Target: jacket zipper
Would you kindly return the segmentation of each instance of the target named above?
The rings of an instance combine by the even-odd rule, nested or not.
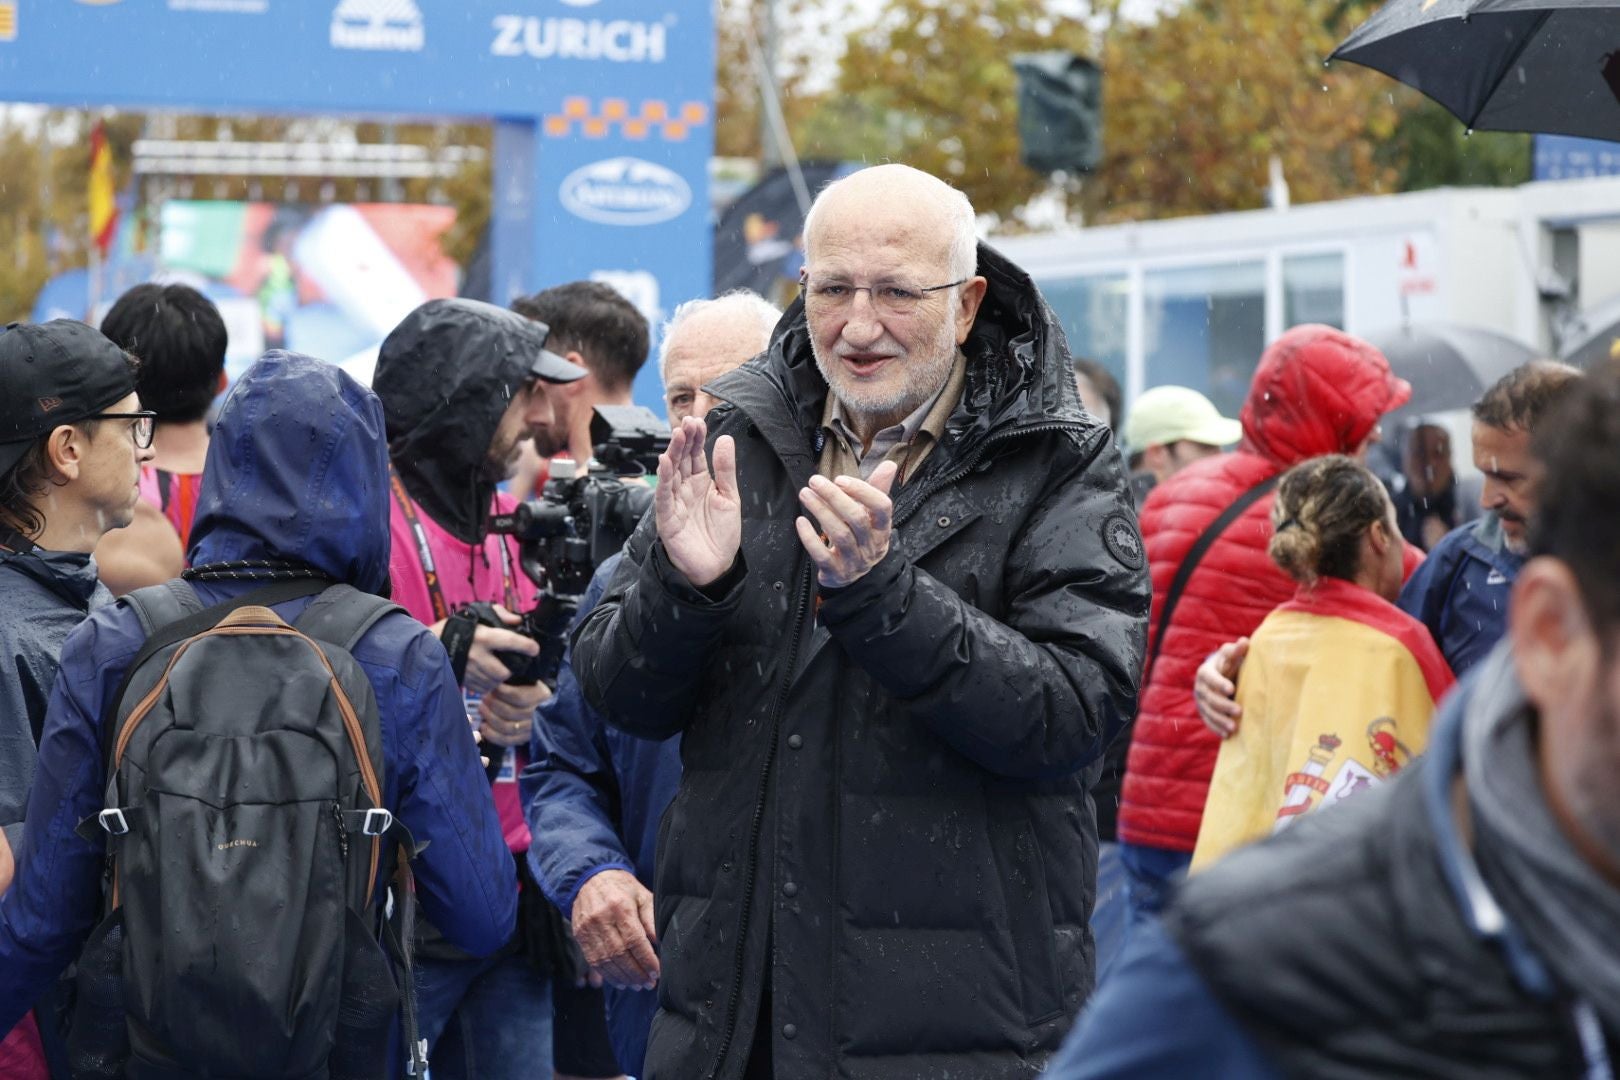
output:
[[[910,500],[896,512],[892,522],[892,527],[897,528],[907,520],[930,498],[944,488],[959,481],[975,468],[988,450],[995,444],[1034,434],[1047,432],[1084,430],[1085,425],[1072,422],[1054,421],[1023,426],[987,436],[961,464],[951,471],[937,478],[924,488],[914,500]]]
[[[714,1080],[719,1075],[735,1038],[742,985],[745,974],[745,952],[758,873],[759,843],[766,811],[765,802],[768,780],[776,754],[780,721],[795,670],[799,648],[813,584],[813,567],[806,564],[796,603],[796,611],[784,675],[770,715],[767,754],[760,776],[750,830],[743,883],[742,908],[734,957],[734,975],[727,1002],[727,1019],[718,1053],[708,1074],[709,1080]],[[770,978],[770,959],[768,955],[766,978]]]

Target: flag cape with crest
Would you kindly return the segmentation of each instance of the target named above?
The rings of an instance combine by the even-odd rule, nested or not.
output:
[[[1455,679],[1425,627],[1374,593],[1344,580],[1325,578],[1270,614],[1253,635],[1239,680],[1237,699],[1243,710],[1237,732],[1222,744],[1212,777],[1192,866],[1195,871],[1236,847],[1284,829],[1305,812],[1336,803],[1388,780],[1426,747],[1431,716]]]
[[[91,239],[102,257],[106,257],[116,232],[118,212],[110,146],[107,142],[103,123],[99,121],[94,125],[91,135],[91,151],[89,177],[89,218]]]

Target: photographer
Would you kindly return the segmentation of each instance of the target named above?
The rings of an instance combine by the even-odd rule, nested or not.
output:
[[[508,778],[496,777],[494,798],[508,846],[519,861],[529,842],[516,795],[515,762],[505,748],[526,746],[536,706],[549,694],[544,685],[508,685],[509,661],[538,653],[537,643],[510,630],[478,624],[462,611],[469,603],[488,603],[509,625],[534,604],[535,589],[517,568],[517,545],[487,532],[489,518],[514,506],[495,486],[510,475],[524,441],[537,439],[543,454],[556,452],[553,400],[560,385],[583,379],[585,372],[547,348],[547,327],[492,305],[466,300],[432,300],[415,310],[383,341],[373,385],[383,404],[389,440],[392,550],[390,568],[394,600],[440,635],[468,699],[469,720],[480,727],[491,756]],[[549,1074],[551,1031],[550,979],[532,964],[534,950],[523,948],[530,896],[524,898],[515,942],[488,960],[476,960],[452,948],[429,929],[418,944],[418,987],[421,1034],[430,1042],[435,1080],[488,1079]]]
[[[651,888],[658,822],[680,782],[679,736],[660,741],[644,740],[607,727],[599,714],[584,702],[577,679],[565,663],[554,696],[542,709],[520,784],[532,835],[528,864],[545,893],[568,916],[597,983],[606,983],[607,1026],[619,1065],[639,1077],[658,997],[652,989],[660,972],[651,927],[653,900]],[[713,300],[694,300],[678,306],[663,332],[659,358],[670,422],[706,414],[715,403],[702,387],[765,350],[780,312],[758,295],[742,289]],[[581,607],[582,617],[601,594],[621,556],[615,554],[599,565]]]

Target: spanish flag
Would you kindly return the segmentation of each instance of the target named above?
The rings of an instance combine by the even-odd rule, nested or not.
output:
[[[1220,746],[1191,868],[1196,871],[1236,847],[1287,828],[1304,813],[1336,804],[1389,780],[1426,748],[1432,713],[1453,683],[1453,675],[1424,625],[1370,591],[1343,580],[1324,578],[1269,615],[1253,636],[1238,683],[1237,699],[1243,710],[1237,732]]]
[[[106,140],[103,122],[98,121],[92,130],[89,185],[89,215],[91,239],[103,257],[107,255],[116,231],[119,213],[116,201],[111,152]]]

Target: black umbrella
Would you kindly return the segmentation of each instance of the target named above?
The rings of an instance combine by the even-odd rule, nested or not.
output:
[[[1387,428],[1405,418],[1469,407],[1492,384],[1518,366],[1538,357],[1536,350],[1512,338],[1489,330],[1446,323],[1428,323],[1391,328],[1364,336],[1384,353],[1394,371],[1413,386],[1412,399],[1386,422]]]
[[[1343,59],[1375,69],[1417,89],[1443,105],[1471,129],[1553,133],[1613,140],[1620,139],[1620,0],[1391,0],[1337,47],[1330,59]]]

